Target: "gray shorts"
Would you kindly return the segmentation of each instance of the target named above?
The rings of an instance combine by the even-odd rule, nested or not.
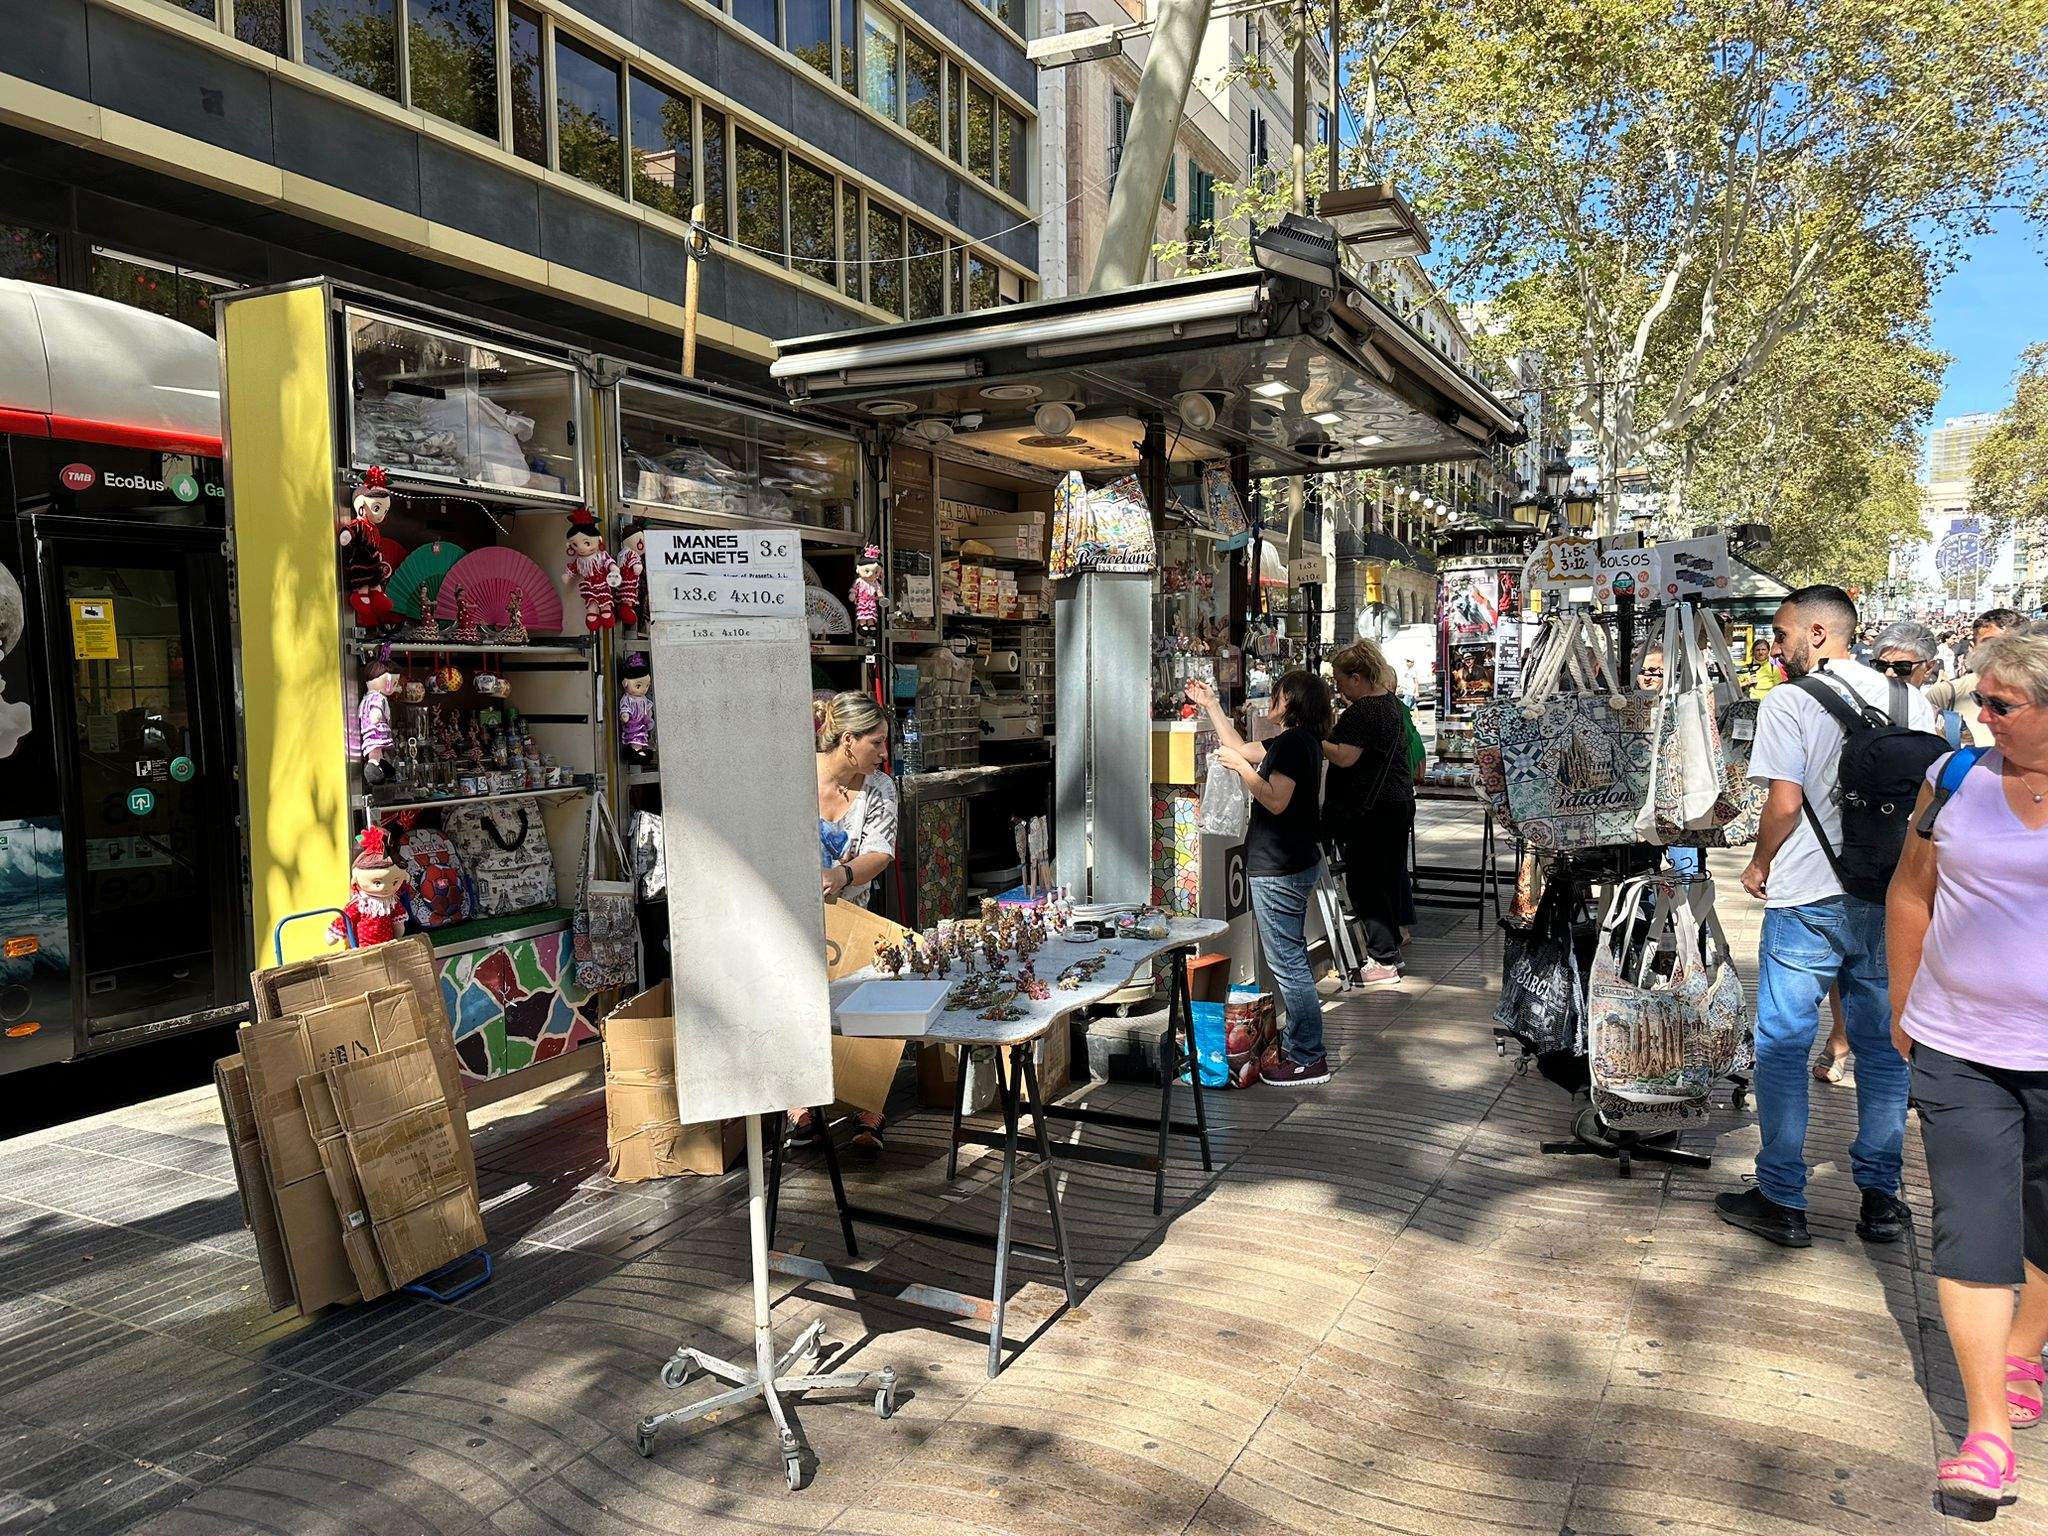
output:
[[[1969,1062],[1917,1043],[1912,1056],[1911,1094],[1919,1115],[1933,1202],[1933,1268],[1937,1277],[1988,1285],[2023,1284],[2026,1264],[2048,1272],[2048,1072],[2011,1070]]]

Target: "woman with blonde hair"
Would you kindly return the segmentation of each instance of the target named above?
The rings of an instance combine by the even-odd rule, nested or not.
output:
[[[1324,789],[1324,834],[1338,845],[1352,911],[1364,930],[1369,961],[1355,979],[1364,984],[1397,984],[1401,978],[1401,949],[1416,918],[1408,861],[1415,810],[1414,787],[1408,760],[1409,721],[1406,707],[1396,694],[1399,679],[1377,645],[1361,639],[1342,648],[1330,658],[1336,693],[1347,705],[1322,749],[1329,764]]]

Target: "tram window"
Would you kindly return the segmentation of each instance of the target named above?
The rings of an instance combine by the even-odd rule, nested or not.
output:
[[[0,277],[55,285],[58,281],[58,244],[55,234],[22,226],[0,223]]]

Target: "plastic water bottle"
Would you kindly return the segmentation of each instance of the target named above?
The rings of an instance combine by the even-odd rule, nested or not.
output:
[[[901,732],[901,747],[898,763],[899,776],[921,772],[921,738],[915,710],[913,707],[906,715]]]

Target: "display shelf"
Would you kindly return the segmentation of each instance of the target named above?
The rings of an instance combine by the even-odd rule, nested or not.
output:
[[[352,803],[359,811],[381,814],[410,810],[437,809],[460,805],[521,799],[553,798],[588,793],[595,784],[595,775],[579,774],[563,785],[450,796],[382,799],[366,793],[355,796]]]
[[[964,554],[956,547],[947,547],[942,558],[956,559],[965,564],[1013,570],[1042,570],[1046,568],[1046,560],[1038,558],[997,555]]]
[[[351,647],[364,656],[379,654],[387,648],[393,655],[471,655],[484,654],[509,658],[520,657],[583,658],[589,654],[590,641],[583,637],[564,637],[560,639],[521,644],[465,643],[460,644],[426,641],[387,642],[359,635],[350,641]]]
[[[658,768],[633,768],[626,771],[625,778],[630,787],[658,786],[660,782],[660,773]]]
[[[994,624],[1039,627],[1050,625],[1051,620],[1047,618],[1012,618],[962,613],[945,615],[947,624]]]
[[[834,659],[864,659],[872,653],[869,646],[853,643],[811,642],[810,651],[813,658]]]

